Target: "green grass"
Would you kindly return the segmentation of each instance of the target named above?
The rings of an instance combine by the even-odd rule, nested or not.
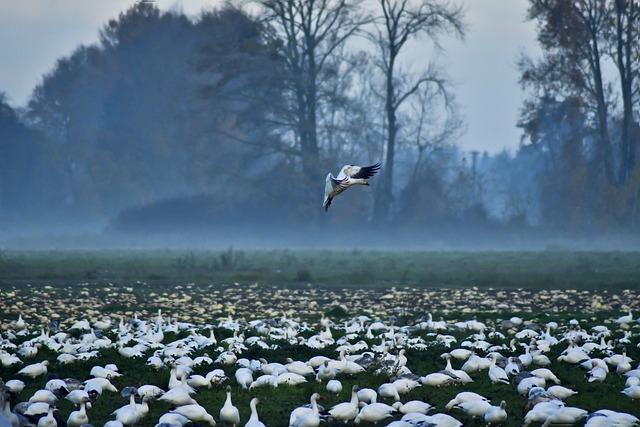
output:
[[[608,324],[630,307],[636,316],[640,307],[640,252],[436,252],[239,250],[230,248],[224,251],[0,251],[0,322],[5,328],[22,313],[28,316],[33,335],[16,339],[17,344],[40,333],[39,328],[55,313],[66,328],[93,309],[92,317],[130,318],[136,311],[142,319],[152,319],[159,308],[167,315],[187,318],[201,328],[231,314],[243,318],[279,318],[284,311],[316,326],[322,312],[338,323],[362,313],[385,319],[392,314],[398,316],[398,325],[414,324],[427,311],[450,322],[474,318],[492,325],[515,314],[538,324],[556,320],[562,327],[575,317],[587,332],[593,325]],[[285,426],[291,409],[307,401],[313,392],[321,392],[325,408],[349,399],[351,385],[376,388],[387,379],[369,372],[355,377],[340,377],[345,388],[339,396],[329,396],[323,385],[312,381],[302,386],[242,391],[233,382],[234,367],[223,367],[232,380],[234,401],[241,411],[242,424],[248,419],[250,398],[260,397],[259,414],[267,426]],[[624,379],[612,373],[603,384],[587,383],[582,369],[555,361],[566,344],[555,346],[548,355],[553,362],[551,368],[566,386],[579,391],[578,395],[568,399],[565,403],[592,411],[604,408],[640,415],[640,406],[621,394]],[[116,386],[154,384],[166,389],[169,371],[154,371],[141,360],[124,359],[113,349],[101,351],[98,358],[69,365],[56,363],[57,353],[43,348],[33,360],[25,360],[25,364],[46,359],[52,361],[51,371],[62,377],[84,378],[93,366],[116,362],[123,376],[113,381]],[[420,398],[436,406],[438,411],[463,388],[491,397],[493,405],[506,400],[509,419],[505,426],[521,426],[524,400],[511,385],[491,385],[485,371],[473,375],[474,384],[439,388],[422,386],[403,397],[403,401]],[[240,356],[282,362],[287,357],[303,361],[318,353],[336,358],[335,345],[319,351],[278,341],[276,349],[264,350],[252,346]],[[440,370],[446,365],[440,355],[449,349],[435,342],[435,334],[415,333],[431,344],[426,351],[408,350],[409,369],[422,375]],[[105,393],[89,412],[90,423],[100,425],[111,418],[110,412],[128,402],[118,394]],[[222,386],[202,390],[196,398],[217,420],[225,395]],[[162,402],[153,402],[143,425],[152,425],[170,407]],[[634,368],[640,359],[639,337],[636,325],[627,354],[635,360]],[[28,382],[23,399],[45,384],[45,377]],[[0,367],[1,379],[15,378],[20,367]],[[72,403],[62,400],[58,404],[63,420],[74,409]],[[214,358],[220,353],[211,347],[198,350],[191,357],[207,353]],[[449,331],[460,343],[470,335],[470,331]],[[232,335],[231,330],[215,329],[219,341]],[[495,345],[509,344],[511,336],[490,340]],[[218,366],[199,367],[194,372],[203,374]],[[183,335],[167,335],[165,343]],[[380,343],[380,339],[366,340],[369,345]],[[623,337],[619,330],[610,339]],[[506,356],[516,353],[506,350],[501,353]],[[343,333],[334,329],[335,339]],[[247,331],[245,339],[256,332]],[[106,332],[114,340],[116,333]],[[453,361],[454,369],[462,363]]]
[[[139,281],[158,283],[185,281],[196,283],[258,282],[262,284],[297,285],[309,282],[332,286],[355,285],[373,286],[402,285],[425,287],[449,287],[573,289],[631,289],[640,287],[640,252],[591,252],[557,251],[519,252],[508,251],[462,252],[415,252],[363,250],[339,251],[241,250],[230,248],[223,251],[142,250],[50,251],[15,251],[7,250],[0,252],[0,281],[16,283],[23,281],[57,283],[65,282],[114,283],[128,283]]]

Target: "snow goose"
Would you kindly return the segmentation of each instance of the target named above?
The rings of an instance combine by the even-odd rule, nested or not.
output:
[[[49,360],[44,360],[44,361],[26,366],[17,372],[20,374],[32,378],[32,379],[38,376],[43,375],[47,373],[47,366],[49,366]]]
[[[366,404],[361,408],[358,414],[354,420],[354,424],[358,424],[363,421],[377,423],[385,419],[393,416],[393,413],[397,412],[397,409],[389,405],[383,403],[375,402],[377,403]]]
[[[367,180],[378,172],[381,164],[377,163],[369,166],[344,165],[336,178],[330,172],[326,177],[325,188],[325,192],[323,204],[325,211],[328,211],[334,197],[341,193],[353,185],[369,185]]]
[[[377,401],[377,392],[374,390],[370,388],[363,388],[363,389],[358,390],[357,395],[359,402],[369,403],[373,403]]]
[[[172,411],[189,419],[195,423],[206,423],[214,427],[217,425],[214,419],[203,407],[198,404],[191,404],[187,405],[179,406]]]
[[[310,406],[307,405],[295,408],[291,413],[289,419],[289,426],[298,427],[314,427],[318,426],[320,421],[317,401],[321,398],[318,393],[314,393],[310,398]]]
[[[252,384],[253,380],[253,372],[251,369],[242,367],[236,370],[235,375],[236,382],[240,385],[242,389],[246,389]]]
[[[323,364],[317,368],[316,381],[318,382],[327,381],[335,378],[338,372],[338,369],[330,366],[331,360],[325,360]]]
[[[457,378],[456,382],[458,383],[467,384],[474,381],[468,374],[468,373],[461,369],[459,370],[452,368],[451,360],[451,356],[452,357],[450,353],[446,353],[442,356],[447,360],[446,365],[443,371],[449,372]]]
[[[190,393],[185,389],[181,387],[175,387],[162,394],[158,399],[159,400],[170,404],[176,406],[186,405],[198,403],[190,396]]]
[[[630,310],[627,315],[622,316],[615,320],[613,321],[616,323],[621,326],[626,325],[629,323],[631,323],[633,320],[632,312]]]
[[[430,410],[435,409],[435,407],[426,402],[418,400],[412,400],[398,406],[397,408],[400,413],[405,414],[412,413],[416,413],[427,414]]]
[[[625,388],[620,392],[633,400],[636,400],[640,399],[640,385],[635,385]]]
[[[569,397],[578,393],[578,392],[563,386],[557,385],[555,385],[548,388],[547,392],[556,397],[559,399],[564,400]]]
[[[70,413],[67,422],[67,427],[78,427],[84,424],[88,424],[88,417],[86,409],[86,405],[90,400],[87,398],[81,401],[79,409]]]
[[[70,401],[74,404],[80,406],[83,401],[85,401],[89,402],[91,399],[89,394],[86,390],[82,389],[77,389],[79,390],[74,390],[68,393],[65,397],[65,399]]]
[[[563,403],[559,401],[551,401],[541,402],[535,405],[531,410],[526,413],[523,425],[527,426],[532,423],[542,423],[546,422],[547,418],[557,411],[562,407]]]
[[[421,386],[421,383],[419,381],[408,378],[398,378],[392,383],[397,389],[399,394],[402,395],[406,394],[413,390],[413,389]]]
[[[250,408],[251,412],[250,417],[244,427],[265,427],[264,423],[259,420],[259,416],[257,410],[257,405],[260,399],[253,397],[250,402]]]
[[[301,375],[291,372],[285,372],[277,375],[277,380],[278,384],[292,385],[296,385],[308,382],[305,377]]]
[[[115,415],[115,419],[121,423],[126,426],[137,424],[141,417],[136,405],[135,398],[135,388],[132,387],[129,391],[129,404],[123,406],[113,411],[110,415]],[[127,388],[123,389],[123,393],[124,392]]]
[[[622,412],[618,412],[610,410],[605,409],[601,409],[594,412],[592,416],[602,417],[606,417],[609,422],[606,426],[608,427],[612,426],[619,427],[632,427],[640,424],[640,419],[630,414]]]
[[[335,405],[327,411],[331,419],[332,418],[346,423],[356,420],[355,419],[359,412],[359,402],[357,392],[358,394],[359,388],[356,384],[352,388],[352,393],[350,402],[343,402]]]
[[[57,397],[54,393],[49,390],[45,390],[41,389],[36,391],[29,399],[29,403],[40,402],[44,402],[50,404],[48,405],[53,405],[57,399]]]
[[[464,425],[461,422],[454,418],[449,415],[440,413],[435,414],[430,416],[426,416],[427,425],[431,424],[440,427],[460,427]]]
[[[89,378],[84,383],[84,389],[88,392],[91,390],[95,390],[100,394],[104,391],[118,392],[118,390],[108,379],[104,378]]]
[[[392,399],[397,402],[400,401],[400,398],[396,384],[390,383],[384,383],[379,386],[378,390],[378,394],[381,398],[386,399]]]
[[[290,358],[285,359],[285,363],[284,367],[285,367],[287,371],[295,373],[301,375],[305,376],[314,374],[313,368],[308,364],[301,361],[294,361]]]
[[[504,369],[496,365],[496,357],[493,353],[486,357],[489,358],[492,364],[489,366],[488,375],[492,383],[500,383],[509,384],[509,380],[507,375]]]
[[[227,385],[226,390],[226,399],[224,404],[219,413],[220,419],[223,423],[230,424],[234,427],[237,427],[240,423],[240,417],[238,408],[234,406],[232,402],[231,391],[231,386]]]
[[[553,425],[573,425],[580,421],[588,416],[588,411],[580,408],[574,407],[560,407],[560,408],[548,416],[542,426],[547,427]]]
[[[12,394],[16,395],[20,393],[25,387],[25,383],[23,381],[16,379],[11,379],[13,380],[5,381],[4,385]],[[51,390],[45,386],[45,389]]]
[[[162,415],[158,420],[156,427],[164,425],[173,426],[183,426],[191,422],[189,418],[188,418],[183,415],[174,412],[170,412]]]
[[[450,410],[456,405],[463,402],[471,400],[481,400],[488,401],[487,398],[474,392],[467,391],[463,391],[458,393],[455,398],[450,400],[445,407],[446,411]]]
[[[204,376],[197,374],[192,374],[187,380],[187,384],[192,387],[198,389],[196,388],[208,387],[206,388],[211,388],[211,382]]]
[[[631,359],[626,356],[626,350],[622,351],[622,356],[618,362],[616,366],[616,373],[620,375],[624,375],[624,374],[632,369],[632,367],[630,363]]]
[[[333,379],[328,381],[326,387],[327,391],[331,394],[337,395],[341,392],[343,388],[342,383],[338,380]]]
[[[597,366],[593,368],[592,368],[586,375],[588,382],[601,382],[605,380],[607,375],[607,374],[606,370],[601,367]]]
[[[53,412],[58,409],[56,409],[53,405],[49,405],[49,410],[47,415],[39,419],[38,422],[37,426],[40,427],[57,427],[58,423],[54,416]]]
[[[439,387],[446,385],[455,383],[458,378],[449,373],[437,372],[433,373],[425,375],[427,376],[420,377],[420,381],[422,385],[432,386]]]
[[[498,424],[502,424],[507,418],[506,405],[506,401],[502,400],[499,406],[490,406],[485,412],[483,416],[484,421],[487,425]]]
[[[471,417],[475,419],[483,416],[487,410],[492,406],[488,401],[480,400],[470,400],[456,404],[453,408],[462,410],[466,415]]]
[[[545,380],[546,381],[551,381],[555,383],[556,384],[560,384],[560,381],[561,382],[553,372],[547,368],[539,368],[532,371],[531,372],[532,375]]]

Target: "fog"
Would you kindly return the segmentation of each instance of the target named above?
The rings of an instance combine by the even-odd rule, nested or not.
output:
[[[149,2],[140,2],[101,29],[99,44],[80,47],[58,61],[35,87],[26,107],[15,107],[0,93],[0,249],[183,248],[197,249],[258,248],[441,250],[522,250],[575,249],[638,250],[638,173],[630,168],[622,181],[608,182],[607,167],[602,164],[591,118],[581,111],[567,111],[570,102],[544,98],[530,100],[521,113],[522,143],[517,151],[493,154],[462,150],[458,144],[466,126],[444,71],[429,75],[438,85],[418,84],[410,91],[413,74],[400,74],[394,88],[404,101],[394,112],[396,144],[390,150],[389,111],[385,109],[383,68],[376,67],[376,46],[360,52],[346,44],[325,58],[324,67],[306,73],[295,67],[279,39],[245,12],[227,7],[189,18],[178,11],[162,12]],[[381,171],[369,179],[369,186],[354,186],[336,197],[327,213],[322,206],[326,174],[337,174],[344,164],[368,165],[382,163]],[[298,82],[316,74],[315,93]],[[611,141],[621,146],[623,132],[611,131]]]

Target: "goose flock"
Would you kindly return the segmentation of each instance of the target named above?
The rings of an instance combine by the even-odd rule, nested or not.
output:
[[[376,425],[402,426],[523,425],[640,426],[640,322],[620,298],[619,312],[585,310],[581,315],[556,313],[543,315],[494,313],[481,320],[461,307],[440,320],[408,303],[400,308],[402,291],[392,290],[399,299],[383,298],[390,290],[379,291],[366,309],[354,310],[358,315],[346,316],[349,306],[334,312],[318,309],[323,300],[310,301],[299,313],[284,309],[287,291],[278,290],[273,306],[258,305],[250,315],[237,315],[241,305],[221,307],[221,312],[200,323],[187,320],[175,305],[149,312],[112,311],[116,294],[110,290],[98,298],[87,288],[86,299],[103,300],[92,309],[77,311],[73,305],[53,316],[49,310],[31,311],[28,304],[18,304],[20,291],[3,292],[3,298],[14,298],[16,317],[0,319],[0,426],[177,426],[190,425],[261,426]],[[205,317],[204,297],[193,287],[181,306]],[[506,305],[516,302],[482,294]],[[597,298],[593,296],[583,303],[592,305]],[[184,298],[179,293],[166,302]],[[387,300],[393,309],[385,310]]]

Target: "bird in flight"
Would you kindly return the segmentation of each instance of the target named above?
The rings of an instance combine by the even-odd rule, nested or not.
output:
[[[332,199],[337,195],[341,193],[351,186],[356,184],[363,185],[369,185],[367,180],[378,172],[380,168],[380,162],[370,166],[344,165],[337,177],[334,177],[330,172],[326,178],[324,202],[323,203],[325,211],[327,211],[331,205]]]

